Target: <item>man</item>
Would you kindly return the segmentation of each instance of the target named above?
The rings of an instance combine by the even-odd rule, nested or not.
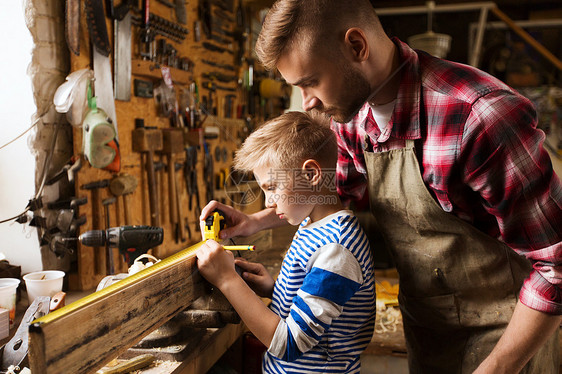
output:
[[[266,68],[277,68],[287,82],[301,88],[304,110],[324,113],[332,118],[339,145],[338,175],[339,193],[346,200],[362,197],[367,186],[373,214],[391,252],[400,276],[400,305],[403,317],[410,369],[414,373],[558,373],[557,332],[561,321],[562,187],[542,146],[544,134],[536,128],[536,114],[530,102],[500,81],[474,68],[438,59],[410,48],[400,41],[386,36],[369,1],[359,0],[349,3],[336,0],[279,0],[273,5],[266,18],[255,50]],[[265,210],[249,216],[229,210],[232,230],[223,232],[226,236],[243,235],[277,225],[273,212]],[[202,213],[202,218],[217,206],[212,202]]]

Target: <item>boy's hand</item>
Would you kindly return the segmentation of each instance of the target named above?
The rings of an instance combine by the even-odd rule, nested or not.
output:
[[[212,200],[203,208],[200,217],[201,234],[204,234],[205,219],[214,211],[218,209],[222,212],[226,221],[226,227],[220,231],[219,235],[221,239],[227,239],[238,236],[248,236],[253,234],[257,231],[252,226],[252,221],[249,216],[227,205],[217,202],[219,201]]]
[[[272,298],[273,290],[275,282],[271,276],[262,264],[249,262],[242,258],[236,258],[234,262],[242,271],[242,277],[257,295],[261,297]]]
[[[224,250],[224,248],[214,240],[206,240],[197,251],[197,266],[202,276],[218,288],[221,289],[223,284],[224,284],[234,277],[239,277],[235,270],[234,261],[234,257],[231,251]]]

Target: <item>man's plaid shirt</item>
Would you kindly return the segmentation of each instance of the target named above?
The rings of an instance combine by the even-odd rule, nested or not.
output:
[[[337,170],[338,190],[344,201],[363,197],[366,186],[366,170],[363,152],[367,149],[378,152],[404,147],[406,139],[416,139],[416,151],[425,185],[443,209],[474,225],[478,229],[503,241],[517,252],[531,260],[534,269],[524,284],[520,294],[520,301],[533,309],[562,315],[562,187],[559,179],[554,173],[548,153],[543,149],[544,133],[536,128],[537,122],[536,112],[531,102],[494,77],[468,66],[435,58],[423,52],[415,51],[395,38],[402,64],[400,86],[392,118],[382,133],[373,118],[370,105],[366,102],[353,120],[345,124],[331,123],[338,137],[339,151]]]

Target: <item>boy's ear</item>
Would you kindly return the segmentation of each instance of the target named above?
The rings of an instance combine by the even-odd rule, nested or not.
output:
[[[321,167],[317,161],[313,159],[309,159],[304,162],[301,169],[303,177],[307,180],[310,185],[314,186],[319,184],[322,178],[322,171]]]

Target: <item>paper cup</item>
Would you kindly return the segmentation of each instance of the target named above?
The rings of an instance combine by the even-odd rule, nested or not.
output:
[[[11,278],[0,278],[0,307],[9,310],[9,323],[11,328],[14,323],[16,311],[16,291],[20,281],[19,279]]]
[[[58,292],[62,291],[63,279],[65,274],[63,271],[53,270],[42,271],[34,272],[24,275],[23,278],[25,281],[29,304],[33,303],[34,299],[40,296],[45,296],[52,297]]]

